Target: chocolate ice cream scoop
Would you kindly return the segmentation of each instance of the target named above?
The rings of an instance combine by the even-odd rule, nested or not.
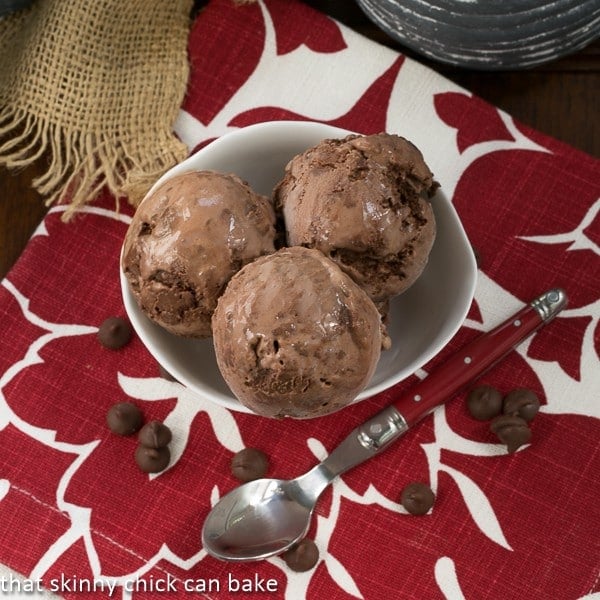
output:
[[[273,198],[276,209],[282,213],[286,231],[287,245],[316,248],[333,260],[361,286],[375,302],[381,302],[404,291],[414,283],[426,265],[436,232],[435,218],[429,199],[438,187],[419,150],[410,142],[400,136],[382,133],[368,136],[351,135],[341,139],[327,139],[292,159],[287,166],[284,178],[275,188]]]
[[[218,302],[212,324],[216,358],[223,377],[240,402],[255,412],[264,416],[305,418],[323,415],[339,409],[352,402],[370,380],[379,359],[382,339],[380,314],[365,292],[333,262],[316,250],[299,247],[285,248],[248,264],[233,277]]]
[[[244,265],[257,257],[274,251],[275,215],[269,199],[254,193],[247,184],[236,176],[207,171],[192,171],[173,177],[160,186],[141,203],[132,220],[124,244],[122,266],[132,292],[142,311],[154,321],[172,333],[190,337],[209,337],[211,333],[210,320],[218,298],[231,276]]]

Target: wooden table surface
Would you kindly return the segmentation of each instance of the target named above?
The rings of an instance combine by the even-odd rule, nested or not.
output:
[[[433,68],[448,78],[509,113],[521,121],[541,131],[595,156],[600,157],[598,94],[600,90],[600,42],[595,43],[575,54],[546,65],[529,70],[500,72],[483,72],[466,70],[434,63],[420,57],[402,47],[373,25],[364,15],[359,7],[350,0],[303,0],[308,4],[330,15],[371,39],[402,52]],[[39,164],[16,172],[9,172],[0,166],[0,279],[4,276],[22,251],[35,228],[46,212],[44,201],[31,187],[31,181],[41,169]]]

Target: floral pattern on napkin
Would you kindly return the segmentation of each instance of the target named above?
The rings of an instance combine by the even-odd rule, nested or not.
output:
[[[421,65],[373,43],[296,1],[270,0],[238,7],[228,0],[214,0],[199,15],[190,36],[191,79],[176,131],[192,150],[229,131],[259,121],[279,119],[319,120],[367,134],[383,130],[402,134],[419,146],[460,216],[482,263],[475,298],[464,327],[441,354],[408,380],[383,393],[333,415],[314,420],[277,422],[228,410],[198,398],[176,383],[160,378],[158,366],[137,339],[117,352],[99,346],[96,329],[104,317],[123,314],[118,275],[120,246],[131,216],[128,209],[116,216],[110,196],[83,210],[75,226],[61,222],[61,207],[51,209],[19,261],[0,286],[4,351],[0,357],[0,533],[0,561],[69,598],[86,597],[77,586],[95,583],[94,597],[150,598],[198,596],[208,598],[403,598],[576,600],[599,592],[598,570],[600,515],[599,391],[600,274],[598,161],[532,130]],[[291,572],[280,558],[234,566],[208,557],[200,544],[200,527],[212,504],[237,483],[228,472],[231,455],[244,446],[262,447],[272,460],[270,475],[286,478],[299,475],[325,456],[347,433],[478,333],[491,328],[527,301],[558,284],[568,291],[571,304],[551,325],[533,336],[484,378],[503,391],[528,386],[541,397],[543,406],[533,425],[533,444],[509,457],[486,426],[467,416],[463,395],[437,411],[399,444],[336,481],[319,502],[309,534],[321,550],[318,566],[305,573]],[[135,439],[112,436],[103,423],[107,408],[124,399],[138,404],[147,419],[162,419],[174,430],[173,463],[163,474],[148,476],[139,472],[133,460]],[[430,514],[410,517],[398,502],[402,486],[417,479],[430,483],[438,498]]]

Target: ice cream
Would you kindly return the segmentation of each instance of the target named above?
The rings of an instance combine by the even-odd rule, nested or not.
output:
[[[258,414],[270,417],[306,418],[324,415],[337,410],[352,402],[370,380],[379,359],[382,339],[380,314],[366,293],[332,261],[316,250],[299,247],[281,249],[274,253],[251,262],[233,276],[219,300],[212,321],[214,347],[219,368],[226,382],[240,402]]]
[[[419,150],[404,138],[389,133],[365,136],[350,135],[342,139],[328,139],[292,159],[287,166],[284,178],[276,187],[273,195],[275,208],[282,212],[286,230],[286,245],[317,248],[334,261],[360,285],[377,304],[385,306],[386,301],[410,287],[425,268],[435,236],[435,219],[429,199],[438,187]]]
[[[173,177],[160,186],[143,201],[135,213],[124,242],[122,266],[132,292],[142,311],[155,322],[174,334],[191,337],[207,337],[211,335],[211,318],[219,297],[232,275],[247,263],[260,256],[274,251],[275,227],[275,215],[269,198],[254,193],[238,176],[207,171],[193,171]]]

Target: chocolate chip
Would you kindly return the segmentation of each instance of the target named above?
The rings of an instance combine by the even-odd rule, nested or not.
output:
[[[109,428],[112,432],[124,436],[131,435],[138,431],[142,425],[143,417],[139,408],[130,402],[122,402],[114,405],[108,410],[106,417],[106,421]]]
[[[523,388],[519,388],[511,391],[504,399],[503,408],[504,414],[511,415],[516,415],[528,422],[532,421],[539,411],[540,403],[536,394],[531,390]]]
[[[136,449],[135,456],[136,462],[141,470],[146,473],[156,473],[164,470],[168,466],[170,459],[170,451],[168,447],[154,448],[149,448],[140,444]]]
[[[487,385],[483,385],[477,387],[470,391],[467,397],[467,407],[472,417],[481,421],[489,420],[502,413],[503,401],[502,394],[494,387]]]
[[[319,557],[319,551],[314,541],[313,541],[305,537],[303,540],[282,554],[282,558],[290,569],[297,572],[304,572],[310,570],[317,564]]]
[[[424,515],[430,510],[434,503],[435,495],[429,486],[420,482],[415,482],[407,485],[401,492],[401,503],[408,512],[413,515]]]
[[[166,447],[171,442],[172,436],[171,430],[165,425],[157,421],[151,421],[143,426],[139,432],[138,437],[139,443],[143,446],[156,449]]]
[[[263,477],[269,469],[269,463],[267,455],[260,450],[253,448],[246,448],[233,455],[231,462],[231,472],[234,477],[243,482],[251,481]]]
[[[128,321],[120,317],[108,317],[100,326],[97,333],[97,337],[101,345],[110,349],[119,349],[126,345],[131,340],[133,333],[132,328]]]
[[[493,419],[490,425],[491,431],[497,435],[500,441],[506,445],[509,453],[515,452],[519,447],[529,442],[531,438],[531,431],[528,426],[526,421],[521,417],[513,415],[499,415]]]

